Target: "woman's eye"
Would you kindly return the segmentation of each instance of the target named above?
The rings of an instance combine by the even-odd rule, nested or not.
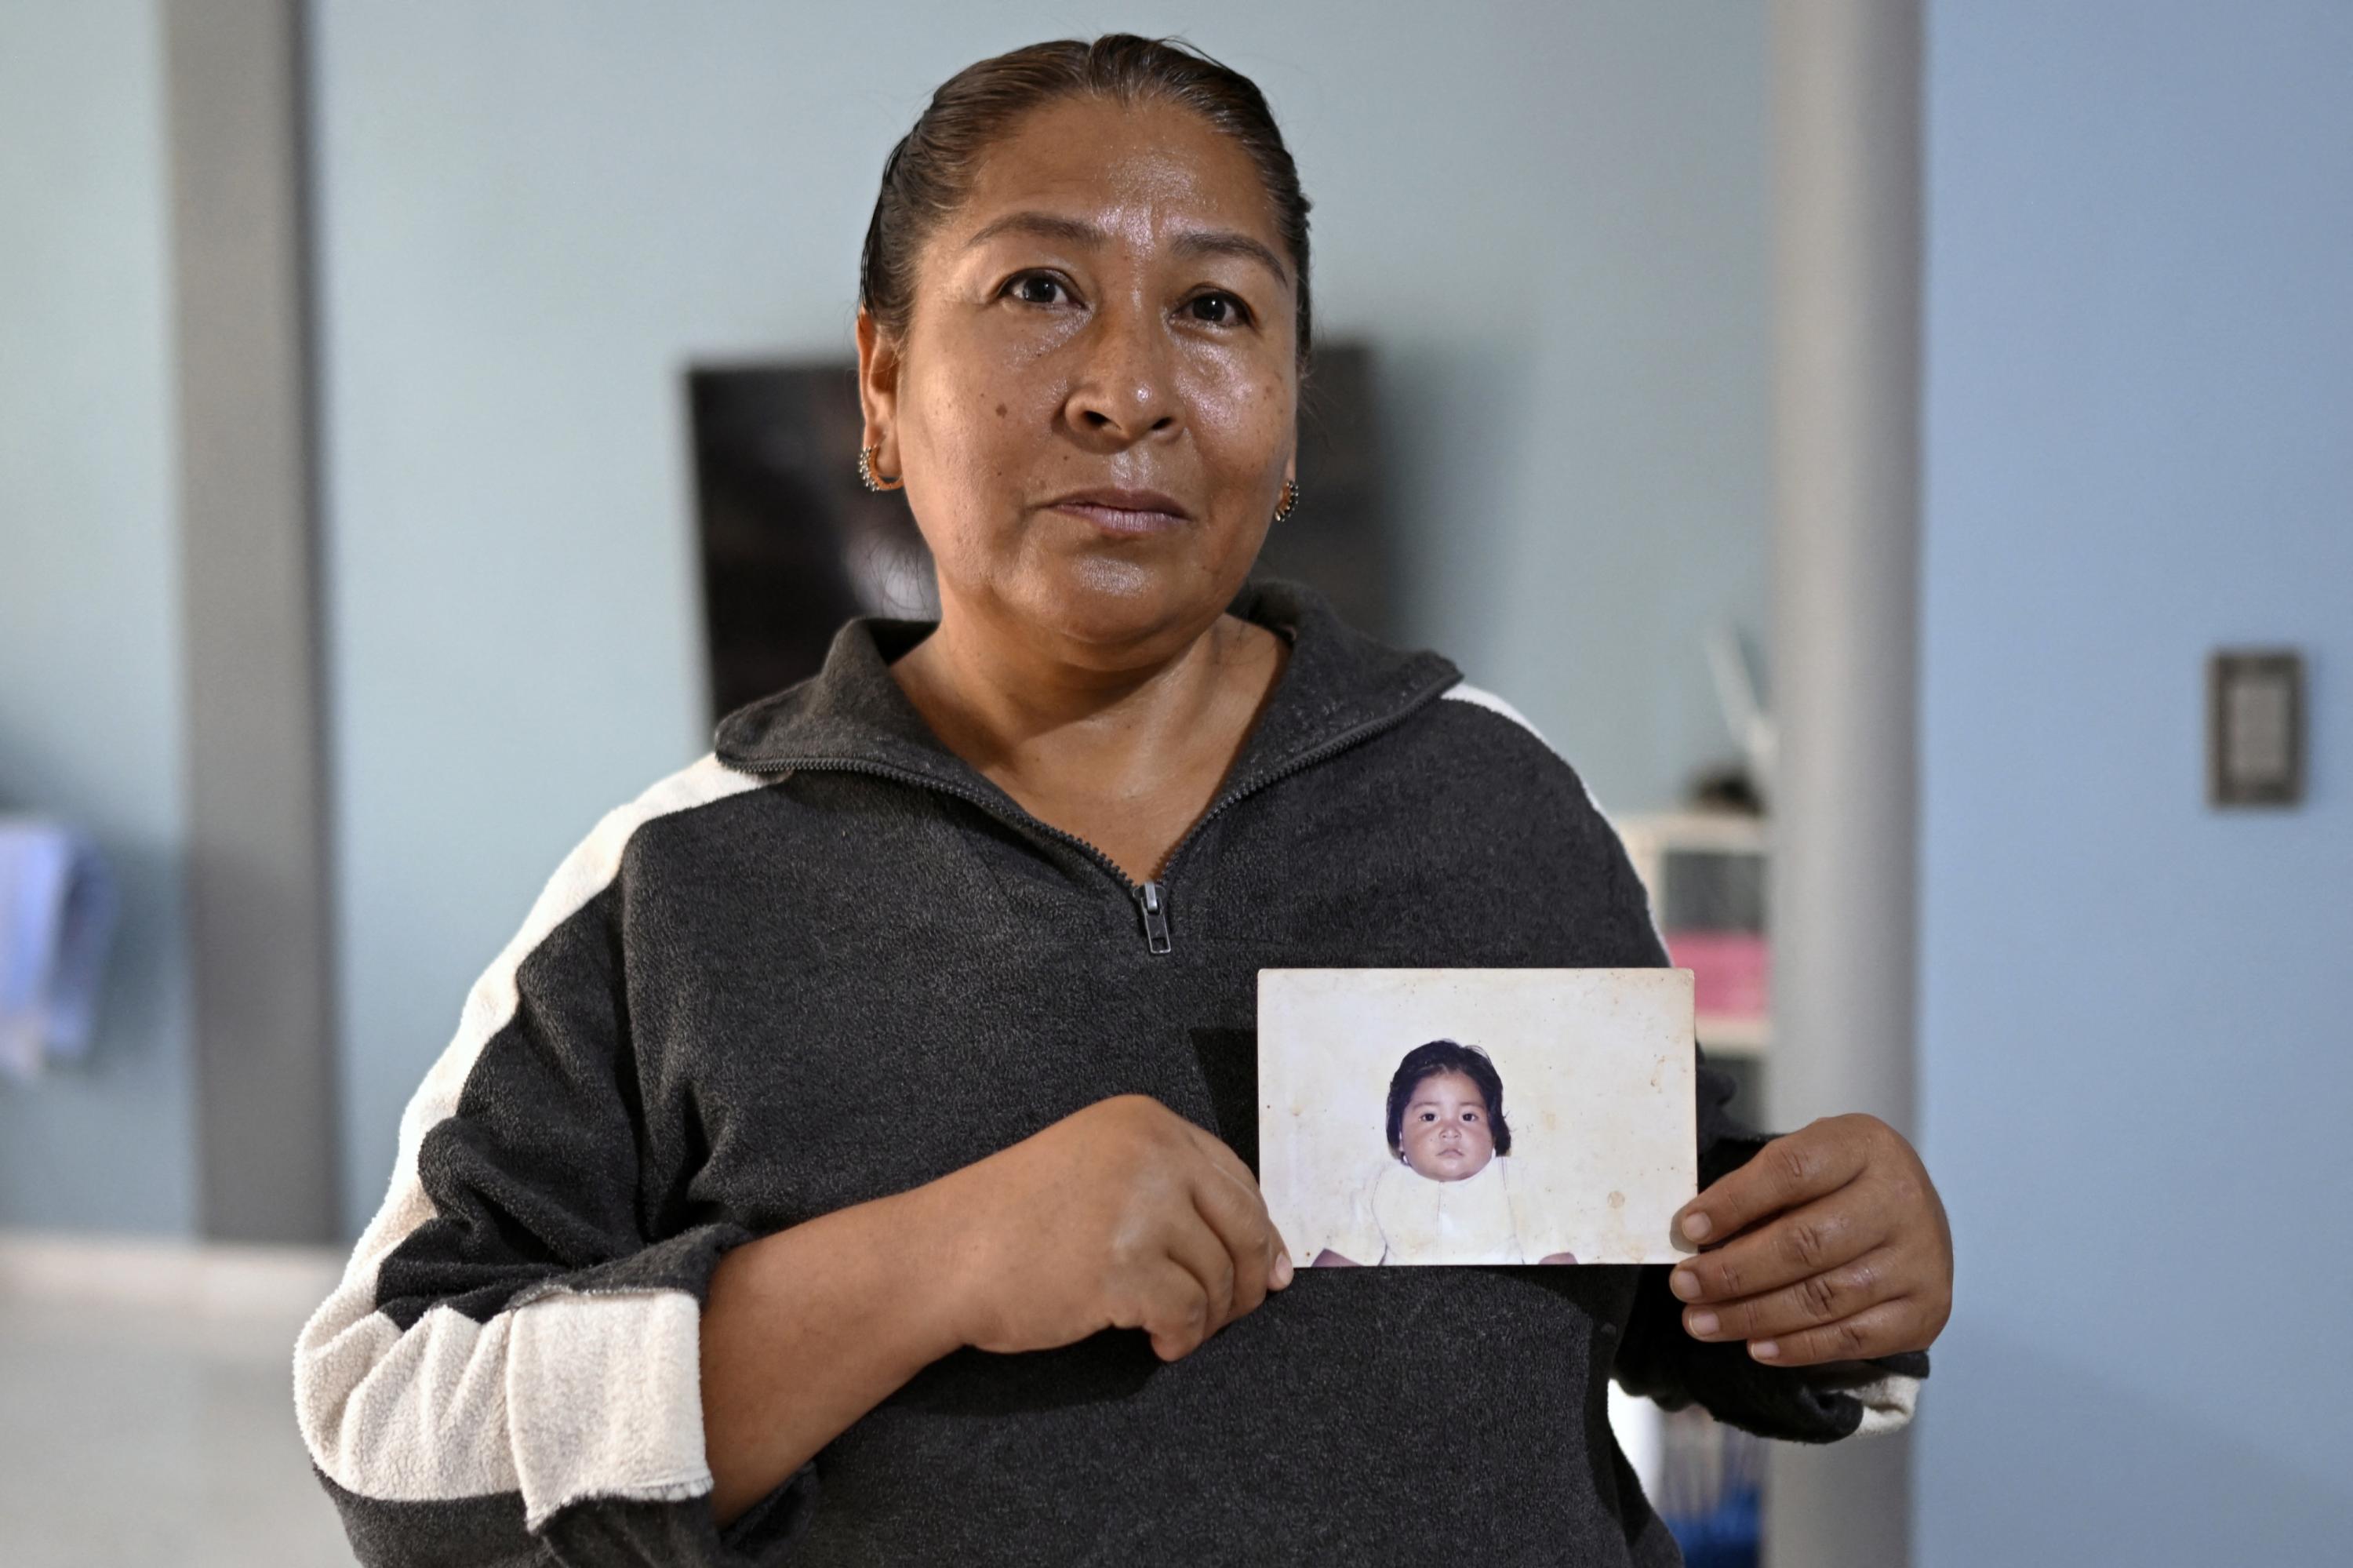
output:
[[[1209,293],[1196,297],[1186,308],[1193,319],[1213,325],[1237,325],[1246,318],[1246,311],[1240,301],[1233,296],[1223,293]]]
[[[1464,1114],[1464,1120],[1471,1122],[1477,1122],[1480,1118],[1479,1113],[1467,1110]]]
[[[1027,303],[1048,305],[1058,303],[1066,291],[1060,281],[1046,273],[1029,273],[1018,277],[1008,284],[1007,291],[1014,297]]]
[[[1420,1119],[1426,1122],[1434,1122],[1437,1118],[1435,1113],[1431,1112],[1423,1112]]]

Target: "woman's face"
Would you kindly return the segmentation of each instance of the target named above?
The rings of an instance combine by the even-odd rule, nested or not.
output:
[[[983,156],[968,201],[935,228],[920,255],[906,340],[894,344],[860,318],[861,388],[879,470],[903,475],[913,514],[933,551],[948,611],[1050,638],[1065,656],[1113,668],[1182,649],[1226,608],[1255,559],[1293,459],[1297,389],[1295,296],[1271,205],[1247,154],[1188,110],[1150,102],[1130,108],[1079,98],[1036,110]]]
[[[1461,1181],[1475,1174],[1488,1164],[1494,1152],[1489,1110],[1484,1096],[1474,1081],[1462,1073],[1449,1071],[1426,1076],[1412,1091],[1400,1127],[1401,1151],[1409,1166],[1422,1176],[1442,1181]]]

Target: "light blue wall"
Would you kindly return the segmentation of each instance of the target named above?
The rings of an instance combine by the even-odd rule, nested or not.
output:
[[[1958,1245],[1958,1301],[1923,1419],[1915,1527],[1924,1567],[2340,1563],[2353,1552],[2353,1256],[2344,1245],[2353,1187],[2353,8],[2333,0],[2237,5],[1943,0],[1932,6],[1928,68],[1923,1098],[1928,1157],[1950,1203]],[[2312,660],[2311,800],[2292,813],[2216,813],[2201,803],[2201,661],[2211,647],[2238,642],[2300,644]]]
[[[1761,7],[1646,3],[1457,9],[1403,4],[999,5],[370,5],[325,0],[314,13],[329,571],[348,1186],[355,1224],[384,1190],[398,1109],[452,1028],[465,987],[514,929],[538,885],[598,814],[706,745],[680,367],[691,359],[849,353],[857,253],[882,156],[940,79],[976,58],[1039,37],[1118,26],[1183,32],[1261,80],[1283,120],[1316,207],[1318,314],[1330,334],[1373,337],[1384,355],[1400,515],[1416,525],[1414,628],[1546,726],[1614,809],[1668,803],[1693,766],[1725,750],[1696,640],[1719,619],[1762,629],[1766,503],[1765,38]]]
[[[0,1224],[185,1232],[194,1215],[186,988],[177,858],[183,841],[179,628],[172,494],[166,215],[159,21],[149,0],[78,0],[74,5],[0,5],[0,809],[30,810],[78,821],[96,835],[123,883],[124,916],[91,1062],[28,1086],[0,1084]]]

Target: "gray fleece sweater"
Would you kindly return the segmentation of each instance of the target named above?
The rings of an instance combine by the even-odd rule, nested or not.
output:
[[[1905,1418],[1925,1357],[1829,1370],[1773,1369],[1683,1335],[1660,1267],[1312,1270],[1180,1362],[1163,1365],[1132,1330],[1034,1355],[958,1352],[931,1366],[724,1531],[710,1513],[698,1377],[699,1305],[715,1258],[746,1239],[955,1171],[1105,1096],[1147,1093],[1256,1160],[1254,979],[1260,967],[1662,965],[1665,959],[1620,845],[1572,771],[1517,715],[1433,653],[1395,652],[1348,630],[1308,590],[1271,583],[1245,591],[1235,610],[1291,641],[1291,662],[1220,795],[1152,884],[1136,886],[1092,847],[1039,821],[936,741],[886,669],[927,627],[862,620],[841,631],[819,676],[725,719],[713,754],[608,816],[566,861],[466,1001],[458,1033],[406,1110],[389,1195],[296,1349],[297,1413],[314,1463],[365,1563],[861,1564],[1379,1563],[1440,1555],[1482,1563],[1670,1564],[1680,1560],[1610,1436],[1606,1380],[1774,1436],[1823,1441]],[[1746,1159],[1761,1140],[1725,1117],[1726,1080],[1701,1068],[1702,1179]]]

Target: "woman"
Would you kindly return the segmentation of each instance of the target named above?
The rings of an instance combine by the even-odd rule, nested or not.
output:
[[[1268,525],[1296,503],[1294,414],[1310,339],[1306,203],[1261,97],[1245,79],[1181,48],[1119,37],[1016,50],[951,79],[889,161],[866,249],[858,334],[870,482],[903,486],[938,564],[940,623],[853,622],[815,680],[729,717],[713,755],[609,817],[557,873],[406,1114],[392,1192],[297,1351],[297,1399],[311,1453],[366,1562],[859,1563],[1388,1561],[1428,1548],[1606,1563],[1677,1561],[1609,1437],[1598,1381],[1707,1404],[1759,1430],[1820,1440],[1900,1419],[1949,1296],[1949,1248],[1933,1192],[1908,1146],[1876,1121],[1840,1118],[1769,1144],[1725,1119],[1721,1079],[1703,1080],[1703,1192],[1682,1223],[1713,1250],[1675,1269],[1293,1270],[1248,1169],[1254,971],[1262,965],[1655,965],[1664,960],[1621,851],[1566,764],[1441,658],[1374,645],[1300,589],[1243,587]]]

